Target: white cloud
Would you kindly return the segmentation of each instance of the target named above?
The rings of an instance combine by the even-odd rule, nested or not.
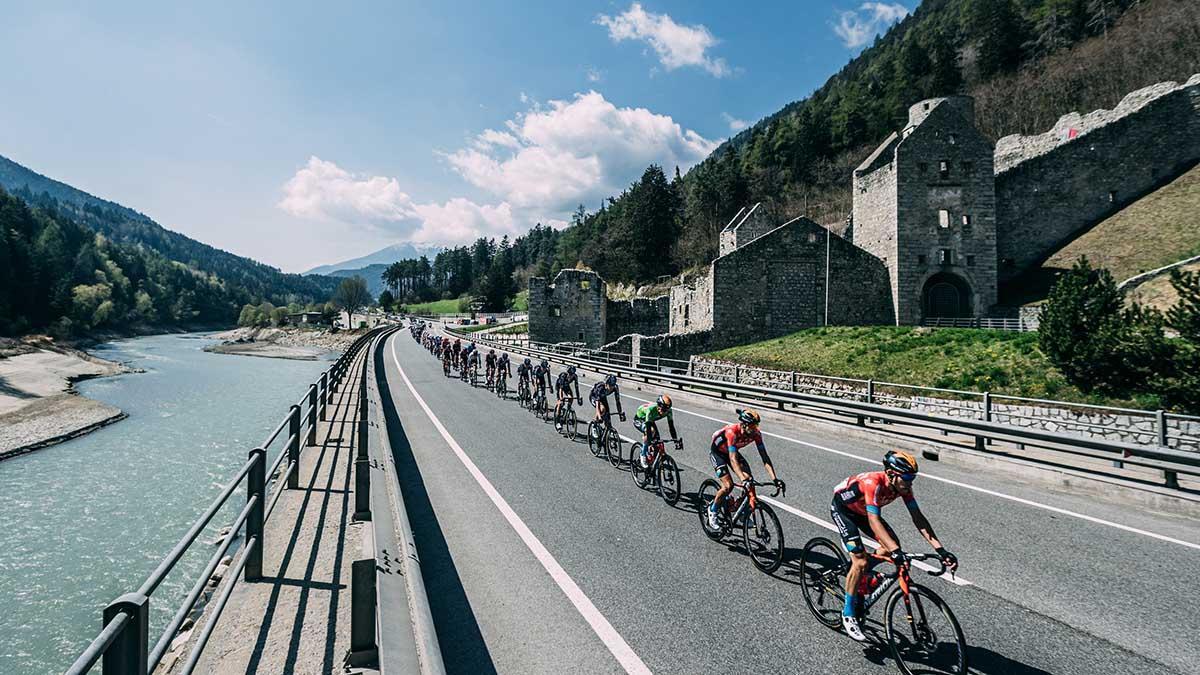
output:
[[[615,16],[601,15],[597,17],[596,23],[608,29],[610,39],[614,42],[633,40],[645,42],[653,48],[665,69],[669,71],[685,66],[699,66],[715,77],[728,76],[732,71],[723,58],[711,58],[705,53],[719,42],[705,26],[699,24],[688,26],[677,24],[668,14],[656,14],[645,11],[641,4],[635,2],[624,12]]]
[[[906,17],[910,13],[907,8],[897,3],[864,2],[857,11],[844,11],[839,14],[838,21],[833,27],[835,33],[847,48],[855,48],[863,46],[888,27]]]
[[[526,104],[530,100],[526,92],[522,91],[519,95],[519,99],[522,104]]]
[[[596,83],[600,81],[603,76],[602,72],[593,67],[588,67],[586,74],[587,80],[592,83]]]
[[[734,117],[728,113],[722,111],[721,115],[723,119],[728,125],[731,131],[736,133],[748,127],[750,125],[747,121],[740,119]]]
[[[480,205],[464,198],[455,198],[443,203],[418,203],[403,191],[395,178],[354,174],[333,163],[314,156],[283,185],[284,196],[276,206],[285,212],[301,218],[374,228],[406,241],[440,244],[466,244],[480,236],[517,235],[511,207],[506,203],[494,205]]]
[[[618,108],[594,90],[568,101],[550,101],[545,108],[536,106],[506,123],[519,142],[519,147],[501,148],[493,144],[482,147],[479,138],[468,148],[444,155],[453,168],[470,183],[493,194],[523,211],[532,211],[545,218],[565,213],[579,203],[595,203],[607,196],[617,194],[651,163],[658,163],[670,174],[677,165],[684,171],[711,153],[719,143],[684,129],[669,116],[654,113],[644,108]]]
[[[485,150],[494,146],[508,147],[513,148],[519,147],[519,142],[516,137],[509,133],[492,129],[487,129],[475,138],[475,146],[481,150]]]

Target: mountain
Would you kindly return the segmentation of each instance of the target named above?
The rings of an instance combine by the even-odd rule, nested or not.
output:
[[[33,206],[50,211],[79,223],[118,243],[144,246],[171,260],[212,275],[244,293],[255,303],[265,300],[280,305],[296,302],[325,301],[330,297],[338,281],[329,277],[286,274],[271,266],[215,248],[164,228],[146,215],[119,204],[99,198],[66,184],[42,175],[0,155],[0,188]]]
[[[431,245],[407,243],[396,243],[365,256],[332,264],[315,267],[303,273],[305,275],[331,274],[336,271],[351,270],[360,270],[367,266],[380,264],[387,265],[400,260],[418,258],[424,255],[432,259],[442,248]]]
[[[389,264],[379,263],[360,268],[352,269],[340,269],[327,273],[331,276],[341,278],[361,277],[366,281],[369,291],[373,297],[377,297],[384,290],[385,286],[382,280],[382,274]]]

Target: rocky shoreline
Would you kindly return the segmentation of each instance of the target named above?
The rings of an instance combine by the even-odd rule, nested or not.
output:
[[[221,344],[205,347],[205,351],[236,355],[303,360],[318,360],[324,353],[344,351],[362,333],[354,331],[343,331],[333,332],[323,329],[279,328],[239,328],[215,334],[210,337],[222,340]]]
[[[77,349],[57,344],[48,339],[34,337],[19,341],[11,340],[0,344],[0,460],[5,459],[62,442],[124,419],[127,415],[116,407],[78,395],[74,390],[74,383],[80,380],[132,372],[127,366],[93,356]]]

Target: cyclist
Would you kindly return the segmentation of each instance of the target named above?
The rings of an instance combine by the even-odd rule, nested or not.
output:
[[[569,365],[566,371],[560,373],[556,379],[555,384],[555,390],[557,401],[554,417],[556,431],[562,432],[562,424],[560,415],[564,402],[571,400],[571,386],[574,386],[575,398],[579,404],[582,404],[582,400],[579,390],[578,375],[577,377],[575,365]]]
[[[441,358],[445,375],[449,376],[451,368],[453,364],[453,350],[448,346],[447,346],[441,350]]]
[[[518,386],[523,383],[529,388],[533,369],[530,358],[525,358],[521,364],[517,367],[516,371],[518,379]]]
[[[625,421],[625,415],[622,408],[617,376],[609,374],[603,381],[595,383],[589,394],[589,401],[596,409],[596,421],[602,425],[606,424],[609,410],[607,398],[610,394],[615,395],[616,408],[621,421]]]
[[[544,396],[549,384],[550,370],[548,361],[543,358],[532,370],[535,388],[535,394],[540,391]]]
[[[495,372],[497,357],[494,349],[490,349],[484,360],[486,372],[486,384],[490,387],[493,382]]]
[[[463,368],[464,379],[469,376],[472,369],[477,373],[480,360],[480,356],[478,351],[472,344],[468,350],[464,352],[463,359],[464,359]]]
[[[878,555],[888,555],[897,567],[907,564],[895,532],[881,516],[881,508],[899,497],[904,501],[913,523],[950,571],[958,567],[957,558],[941,544],[927,519],[919,508],[912,490],[912,481],[917,477],[918,467],[916,459],[909,453],[889,450],[883,459],[883,471],[866,472],[849,477],[835,488],[831,508],[832,519],[837,526],[843,543],[851,558],[851,568],[847,574],[845,601],[842,620],[845,631],[854,640],[862,642],[866,641],[858,622],[857,612],[859,603],[860,580],[873,566],[864,549],[861,534],[866,534],[879,542]]]
[[[462,349],[461,338],[455,338],[452,348],[453,357],[452,364],[455,369],[460,368],[460,357]]]
[[[497,378],[506,380],[508,378],[512,376],[508,352],[502,352],[496,361],[495,374]]]
[[[672,401],[669,395],[665,394],[659,396],[654,403],[648,403],[639,407],[635,414],[634,425],[637,430],[642,433],[642,445],[640,460],[643,468],[649,468],[649,454],[651,443],[659,438],[656,421],[665,418],[668,423],[668,428],[671,435],[671,440],[675,442],[677,448],[682,446],[682,441],[678,436],[673,422],[672,407]]]
[[[711,504],[707,515],[709,528],[716,531],[719,527],[718,509],[733,487],[733,481],[730,475],[731,470],[743,482],[753,480],[749,466],[743,455],[737,451],[753,442],[756,445],[760,458],[774,485],[784,494],[786,490],[786,484],[778,478],[759,431],[761,420],[759,414],[752,410],[735,409],[738,421],[723,427],[713,434],[710,450],[710,461],[721,484]]]

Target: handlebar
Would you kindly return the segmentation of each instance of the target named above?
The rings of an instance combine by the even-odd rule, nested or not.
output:
[[[781,494],[781,490],[780,486],[773,482],[759,482],[761,481],[751,480],[736,484],[739,487],[743,489],[748,490],[753,487],[763,486],[761,487],[772,486],[775,488],[774,492],[769,496],[773,497],[777,497]]]

